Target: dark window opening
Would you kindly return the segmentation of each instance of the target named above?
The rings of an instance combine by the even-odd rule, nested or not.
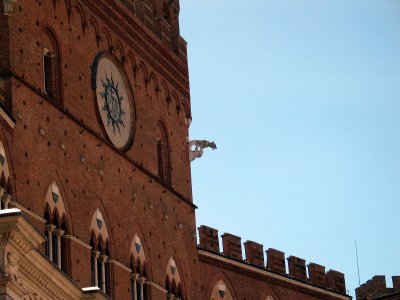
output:
[[[44,55],[44,91],[51,97],[56,98],[56,79],[57,81],[56,74],[56,59],[55,55],[50,53],[51,52],[45,52]]]

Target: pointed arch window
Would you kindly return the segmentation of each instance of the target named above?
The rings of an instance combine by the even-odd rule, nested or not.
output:
[[[130,267],[132,271],[131,276],[131,300],[149,300],[148,285],[146,284],[148,281],[146,267],[147,262],[142,243],[138,235],[135,234],[130,248],[131,258]]]
[[[66,242],[65,237],[67,233],[67,228],[66,213],[63,199],[59,189],[56,183],[52,182],[47,192],[45,201],[46,207],[44,215],[46,222],[45,237],[46,235],[45,250],[46,256],[60,269],[67,273],[69,272],[69,267],[68,263],[69,259],[67,240]]]
[[[233,299],[231,294],[228,288],[224,282],[224,281],[221,280],[217,282],[217,283],[214,287],[213,292],[212,290],[211,300],[231,300]]]
[[[111,296],[111,279],[109,259],[110,258],[109,243],[109,236],[106,224],[103,216],[99,209],[97,209],[94,214],[92,218],[91,225],[91,235],[90,246],[92,247],[90,260],[91,262],[91,280],[92,286],[96,286],[100,288],[102,292],[110,296]]]
[[[167,300],[173,299],[174,300],[184,299],[182,290],[182,286],[180,274],[175,261],[173,257],[172,256],[169,260],[166,271],[166,279],[165,288],[167,291]]]
[[[60,54],[58,44],[54,35],[49,29],[45,31],[47,39],[44,43],[43,54],[43,89],[45,93],[53,99],[56,103],[61,103],[61,83]]]

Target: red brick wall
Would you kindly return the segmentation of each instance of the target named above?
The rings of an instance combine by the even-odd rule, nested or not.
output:
[[[66,1],[39,1],[24,1],[17,4],[14,14],[9,19],[11,54],[11,72],[15,74],[13,78],[13,115],[18,116],[12,142],[13,171],[16,175],[16,201],[43,218],[45,205],[44,200],[48,187],[54,179],[59,186],[67,209],[68,233],[89,244],[91,218],[97,207],[102,211],[110,236],[111,257],[129,267],[130,255],[129,250],[134,234],[140,231],[149,265],[148,278],[164,287],[166,266],[170,256],[175,256],[187,293],[192,294],[192,276],[190,270],[196,255],[194,206],[192,206],[190,167],[188,159],[186,115],[190,113],[188,77],[186,63],[169,49],[156,40],[156,35],[147,31],[123,5],[110,6],[108,0],[91,2],[71,1],[71,7],[66,6]],[[90,84],[92,63],[97,53],[111,49],[123,64],[135,97],[136,117],[136,132],[132,148],[125,153],[119,153],[108,141],[96,112],[95,96]],[[43,47],[48,47],[49,40],[45,33],[47,29],[51,30],[58,42],[60,54],[62,106],[55,105],[43,92]],[[170,147],[171,175],[171,186],[165,186],[157,177],[156,142],[156,128],[158,120],[163,120],[167,128]],[[90,250],[71,240],[71,275],[81,287],[90,285]],[[113,266],[116,299],[129,299],[130,278],[126,271],[117,266]],[[44,232],[44,224],[35,222]],[[39,129],[44,130],[44,137],[39,133]]]
[[[147,278],[162,287],[165,283],[166,266],[171,256],[175,259],[183,284],[185,298],[196,300],[208,299],[215,284],[221,278],[230,283],[237,299],[253,299],[270,294],[278,299],[328,299],[318,295],[310,294],[279,282],[269,281],[250,272],[198,258],[196,240],[195,207],[192,203],[191,179],[187,140],[188,130],[184,120],[190,113],[190,101],[187,62],[183,52],[178,55],[145,26],[119,1],[104,0],[90,1],[69,0],[55,1],[18,1],[12,17],[0,16],[1,27],[0,70],[11,74],[9,85],[12,97],[12,112],[17,122],[12,134],[6,124],[1,123],[0,137],[7,149],[14,182],[14,200],[38,216],[44,217],[46,192],[54,179],[58,185],[66,206],[67,234],[90,244],[90,222],[96,209],[101,209],[110,237],[110,257],[128,268],[131,259],[129,251],[134,234],[139,233],[147,259]],[[91,86],[91,67],[98,51],[111,51],[123,65],[129,79],[135,100],[136,119],[133,146],[125,153],[120,153],[109,143],[97,114],[95,94]],[[51,31],[58,45],[59,55],[61,104],[56,103],[44,93],[43,50],[51,41],[46,31]],[[90,286],[90,248],[70,239],[70,274],[80,287]],[[171,185],[166,185],[158,178],[156,147],[157,124],[161,119],[166,126],[170,148]],[[111,272],[113,281],[112,296],[116,299],[130,299],[130,272],[116,264],[111,264]],[[223,251],[229,254],[226,244],[233,246],[232,253],[238,259],[242,259],[241,245],[226,238]],[[163,295],[158,288],[150,287],[152,299],[160,299]],[[33,223],[44,232],[46,226],[38,219],[32,218]],[[257,249],[257,256],[249,256],[249,262],[257,261],[260,265],[262,257]],[[179,12],[179,4],[176,0],[171,8],[177,16]],[[175,32],[179,32],[179,24],[171,22]],[[174,36],[184,50],[184,41]]]

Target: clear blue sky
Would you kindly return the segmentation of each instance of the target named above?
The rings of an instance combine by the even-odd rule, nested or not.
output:
[[[196,0],[181,0],[181,33],[188,43],[188,48],[193,122],[190,129],[190,139],[206,139],[217,142],[217,151],[207,150],[203,157],[192,162],[193,195],[197,206],[197,225],[204,224],[220,229],[220,234],[228,232],[241,236],[243,241],[253,240],[263,244],[265,249],[271,247],[284,251],[287,256],[295,255],[345,273],[348,288],[351,295],[358,284],[354,240],[358,241],[361,283],[376,275],[400,275],[400,216],[400,1],[396,0]]]

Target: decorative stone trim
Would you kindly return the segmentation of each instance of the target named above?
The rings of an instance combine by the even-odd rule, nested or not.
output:
[[[91,246],[83,241],[71,235],[65,234],[64,233],[64,238],[66,239],[70,239],[70,240],[75,242],[86,248],[90,250],[92,249],[92,246]]]
[[[118,267],[130,273],[132,272],[132,270],[124,265],[118,261],[114,259],[110,259],[107,261],[111,264],[113,264]]]
[[[26,214],[32,217],[38,221],[44,224],[46,223],[46,220],[35,213],[29,210],[20,204],[15,201],[10,201],[10,206],[15,207],[22,211]]]
[[[15,120],[11,119],[7,112],[4,110],[2,106],[0,106],[0,117],[5,121],[7,125],[11,127],[11,129],[13,129],[15,125]]]
[[[0,285],[1,293],[8,299],[45,299],[66,300],[89,299],[107,299],[99,294],[95,298],[89,297],[67,276],[63,273],[53,264],[37,250],[45,240],[44,236],[32,225],[21,210],[14,208],[0,211]]]
[[[32,268],[25,264],[21,264],[20,267],[26,272],[29,277],[33,279],[37,285],[38,285],[51,296],[52,299],[56,299],[65,300],[66,298],[62,296],[60,292],[54,287],[49,284],[47,279],[44,278],[39,274]]]
[[[146,281],[146,283],[144,284],[155,287],[157,289],[163,293],[167,295],[168,291],[164,288],[154,282],[150,281]]]

